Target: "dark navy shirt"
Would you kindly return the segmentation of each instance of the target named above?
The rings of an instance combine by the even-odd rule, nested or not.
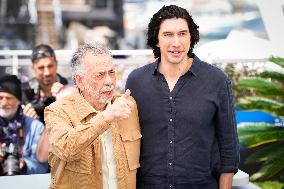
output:
[[[140,160],[141,166],[138,170],[137,177],[137,187],[150,189],[153,188],[161,189],[165,188],[204,189],[211,189],[218,188],[218,174],[225,172],[236,172],[238,168],[239,158],[239,146],[237,133],[234,107],[231,86],[228,77],[219,69],[207,63],[201,61],[194,55],[193,63],[189,71],[179,78],[173,90],[170,91],[164,76],[158,70],[159,60],[153,63],[139,68],[133,71],[129,76],[126,85],[126,89],[131,89],[131,94],[137,102],[142,134],[141,153]]]

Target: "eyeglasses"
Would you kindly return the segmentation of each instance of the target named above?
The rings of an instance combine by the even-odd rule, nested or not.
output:
[[[38,59],[46,57],[55,57],[55,55],[53,51],[47,50],[43,51],[39,50],[32,54],[31,58],[32,62],[33,62]]]

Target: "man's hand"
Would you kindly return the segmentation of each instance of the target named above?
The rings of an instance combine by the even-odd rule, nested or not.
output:
[[[104,120],[109,123],[115,121],[117,121],[129,118],[129,117],[131,113],[132,106],[134,105],[132,101],[129,98],[131,93],[129,89],[127,89],[125,93],[120,97],[115,100],[112,105],[106,107],[108,108],[102,112],[103,114]]]
[[[22,159],[20,159],[19,162],[19,167],[22,171],[23,170],[26,168],[26,164],[24,160]]]
[[[36,112],[34,108],[31,103],[30,103],[26,105],[22,105],[23,113],[25,115],[31,117],[35,119],[38,119],[39,117]]]
[[[57,82],[53,83],[53,84],[51,88],[51,90],[52,96],[56,96],[60,90],[64,87],[64,85],[58,82]]]

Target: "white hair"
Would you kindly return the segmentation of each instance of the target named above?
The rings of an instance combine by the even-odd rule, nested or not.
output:
[[[86,52],[90,52],[94,54],[96,56],[100,54],[105,54],[110,56],[110,57],[112,56],[109,48],[99,43],[95,42],[96,43],[87,43],[80,46],[75,52],[72,57],[70,65],[71,65],[71,71],[73,80],[75,85],[76,85],[75,76],[79,74],[84,74],[86,70],[84,68],[82,65],[82,60]]]

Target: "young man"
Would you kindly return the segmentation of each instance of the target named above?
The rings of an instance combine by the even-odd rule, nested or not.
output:
[[[148,44],[152,49],[157,60],[153,63],[137,69],[130,74],[127,81],[126,88],[131,90],[133,96],[137,103],[142,136],[141,147],[140,167],[137,176],[137,188],[154,189],[172,188],[183,189],[227,189],[231,188],[233,175],[237,172],[239,159],[239,151],[233,100],[230,82],[226,75],[219,69],[202,61],[193,54],[193,48],[199,40],[199,34],[198,27],[185,9],[174,5],[162,7],[158,12],[154,14],[148,26]]]
[[[46,173],[48,170],[48,163],[39,163],[36,159],[36,149],[38,140],[44,128],[43,124],[39,121],[29,117],[23,115],[22,109],[20,104],[21,102],[21,84],[19,79],[14,75],[7,75],[0,78],[0,166],[0,175],[34,174]]]
[[[68,83],[67,79],[63,77],[57,73],[57,62],[55,54],[53,49],[49,45],[41,44],[37,46],[32,50],[31,60],[32,62],[32,67],[35,77],[27,82],[22,84],[23,96],[23,103],[27,105],[24,108],[24,114],[35,118],[38,117],[40,121],[44,122],[44,108],[50,104],[55,101],[55,97],[58,92]]]
[[[120,97],[113,98],[116,81],[115,71],[110,52],[106,47],[98,44],[85,44],[77,49],[71,61],[71,65],[73,77],[77,89],[69,95],[57,101],[49,106],[45,109],[45,118],[50,146],[50,153],[48,159],[51,169],[52,182],[50,188],[111,189],[129,189],[136,188],[136,171],[139,166],[140,142],[141,136],[137,110],[135,102],[130,95],[130,91],[128,91]]]

